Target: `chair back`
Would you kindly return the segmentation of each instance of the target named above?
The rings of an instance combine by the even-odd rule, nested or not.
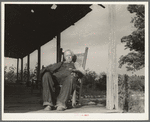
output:
[[[74,55],[73,60],[74,62],[78,62],[83,68],[84,70],[85,68],[87,58],[88,48],[87,46],[85,49],[85,52],[83,53],[79,53]],[[64,58],[64,54],[65,53],[61,52],[62,58],[61,57],[62,61],[66,60]]]

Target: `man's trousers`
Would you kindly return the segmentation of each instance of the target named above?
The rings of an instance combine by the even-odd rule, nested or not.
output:
[[[63,79],[62,86],[59,90],[59,88],[60,82],[55,79],[54,78],[50,72],[45,72],[42,78],[43,88],[43,105],[46,106],[44,105],[55,106],[60,106],[66,108],[67,108],[66,104],[68,100],[69,98],[70,100],[70,96],[73,92],[75,90],[77,78],[70,74],[70,75]]]

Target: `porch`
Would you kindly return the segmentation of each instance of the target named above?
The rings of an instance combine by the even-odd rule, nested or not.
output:
[[[64,18],[64,21],[60,21],[60,19],[62,15],[62,9],[63,11],[69,11],[70,5],[67,10],[65,5],[63,6],[58,7],[58,18],[54,18],[51,23],[51,21],[47,21],[48,29],[45,29],[45,24],[41,25],[42,29],[36,29],[41,32],[40,33],[41,34],[45,34],[39,36],[39,33],[31,34],[27,33],[30,28],[25,28],[24,33],[25,31],[24,36],[27,35],[26,37],[33,37],[31,38],[25,38],[25,40],[22,40],[22,36],[20,35],[21,38],[17,39],[17,41],[13,41],[15,45],[10,45],[12,40],[5,40],[6,44],[4,45],[6,46],[5,51],[5,57],[17,58],[17,81],[19,78],[18,79],[19,65],[19,59],[21,59],[21,82],[23,79],[23,59],[26,55],[27,57],[27,64],[28,76],[27,81],[29,81],[30,69],[30,55],[33,51],[37,49],[38,51],[38,70],[37,75],[39,80],[39,74],[41,67],[41,46],[45,44],[50,40],[56,36],[57,38],[57,44],[56,48],[57,52],[57,59],[56,63],[60,61],[61,43],[61,32],[68,27],[73,25],[76,21],[72,21],[74,20],[78,20],[85,16],[87,13],[91,11],[89,8],[90,5],[85,6],[81,6],[81,8],[79,8],[75,6],[71,14],[66,15],[66,13],[64,12],[62,19],[65,16],[67,16],[67,21]],[[109,60],[108,81],[110,81],[107,85],[107,107],[105,107],[106,103],[106,96],[105,98],[101,97],[102,98],[98,100],[99,102],[100,103],[90,105],[88,104],[89,100],[83,98],[84,103],[82,107],[70,109],[62,112],[74,113],[76,112],[79,113],[88,112],[92,113],[98,112],[96,113],[101,113],[118,112],[118,87],[116,69],[116,59],[115,61],[116,53],[116,47],[113,32],[114,34],[114,20],[113,15],[115,12],[111,10],[115,10],[115,6],[110,6],[110,20],[111,28],[110,33],[111,31],[110,40],[109,51],[110,53],[108,54]],[[5,87],[4,96],[4,112],[9,113],[16,113],[37,112],[47,112],[43,111],[42,100],[41,102],[41,97],[38,91],[35,90],[33,95],[30,92],[30,87],[26,87],[24,83],[24,85],[16,84],[12,84],[10,85]],[[36,10],[35,6],[27,6],[27,8],[32,9],[32,7],[35,7],[35,11]],[[36,26],[40,23],[35,23],[33,24],[31,19],[31,24]],[[42,16],[42,13],[38,14],[33,20],[37,17]],[[66,24],[66,22],[71,20],[69,18],[73,18],[71,22]],[[29,24],[25,22],[21,20],[19,20],[24,24]],[[100,100],[105,100],[105,104],[100,104],[103,102]],[[14,35],[14,39],[18,37],[18,33],[17,35]],[[74,13],[77,13],[75,17],[70,16],[75,14]],[[7,20],[10,16],[6,17],[7,22],[10,22]],[[49,37],[49,32],[50,32],[53,32]],[[59,112],[57,111],[47,111],[49,112]],[[11,32],[13,30],[8,30],[9,31],[5,33]],[[54,15],[56,15],[55,14],[53,10],[51,10]],[[56,22],[54,25],[52,24],[55,20]],[[82,13],[81,17],[78,13]],[[41,23],[45,23],[43,19]],[[53,29],[58,31],[54,32],[53,31]],[[10,27],[12,28],[15,26],[13,25]],[[43,15],[47,16],[47,13]],[[22,18],[19,15],[18,18]],[[42,7],[44,6],[38,6],[40,7],[38,8]],[[61,26],[56,26],[58,25],[63,25]],[[49,30],[50,27],[52,30]],[[50,16],[49,19],[51,20]],[[15,51],[14,49],[15,46]],[[30,48],[25,48],[28,47]]]
[[[11,83],[6,85],[4,95],[4,113],[120,113],[123,111],[115,110],[109,110],[105,107],[106,103],[106,99],[105,95],[100,95],[99,98],[83,98],[82,96],[82,106],[81,106],[77,108],[70,108],[64,111],[58,111],[54,110],[50,111],[45,111],[43,110],[44,108],[42,104],[42,98],[41,94],[38,89],[34,89],[33,92],[33,94],[31,94],[31,87],[28,87],[24,84]]]

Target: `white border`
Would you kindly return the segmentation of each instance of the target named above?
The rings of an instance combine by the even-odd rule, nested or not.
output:
[[[145,6],[145,112],[148,113],[149,116],[149,76],[148,78],[149,74],[149,69],[148,71],[149,63],[149,52],[148,48],[149,44],[149,40],[148,33],[149,33],[148,30],[149,32],[148,27],[149,27],[148,24],[148,16],[149,18],[148,9],[149,6],[148,5],[148,2]]]
[[[84,2],[3,2],[1,3],[8,4],[135,4],[135,2],[129,2],[131,1],[127,2],[115,2],[117,1],[113,2],[88,2],[82,1]],[[148,5],[148,2],[136,2],[136,4],[146,4],[147,3]]]
[[[4,12],[5,8],[4,10],[4,4],[1,4],[1,24],[2,22],[1,27],[1,34],[2,32],[1,40],[2,44],[1,42],[2,51],[1,49],[1,54],[2,58],[1,56],[2,61],[1,59],[2,64],[1,68],[2,67],[1,71],[2,69],[1,73],[2,73],[1,77],[2,75],[1,79],[2,77],[1,84],[2,82],[1,87],[1,91],[2,89],[1,94],[2,92],[1,97],[2,107],[1,105],[2,111],[2,115],[4,112],[4,73],[3,75],[4,71],[4,23],[5,13],[4,15],[5,11]]]
[[[2,17],[1,18],[2,26],[1,30],[2,34],[2,49],[1,53],[2,59],[2,92],[1,90],[2,96],[2,120],[148,120],[149,110],[148,112],[149,107],[148,94],[148,80],[149,82],[148,75],[148,34],[148,2],[86,2],[82,1],[84,2],[2,2],[1,7],[1,13]],[[127,114],[125,113],[106,113],[108,114],[102,113],[85,113],[90,115],[88,116],[80,116],[84,113],[78,113],[79,116],[77,116],[73,113],[4,113],[4,73],[3,75],[4,69],[4,15],[5,11],[4,10],[4,5],[6,4],[117,4],[144,4],[145,6],[145,47],[145,88],[145,113]]]

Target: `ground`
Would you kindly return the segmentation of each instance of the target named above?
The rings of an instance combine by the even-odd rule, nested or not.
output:
[[[4,113],[113,113],[120,112],[122,111],[114,110],[110,110],[106,109],[105,102],[106,102],[106,98],[100,97],[102,98],[93,99],[95,98],[83,98],[82,101],[82,106],[74,108],[71,108],[64,111],[58,111],[54,110],[50,111],[46,111],[42,110],[45,108],[42,105],[42,96],[40,92],[40,90],[36,89],[33,90],[33,93],[31,93],[31,87],[28,87],[24,84],[19,84],[11,83],[13,84],[8,84],[5,86],[4,93]],[[94,102],[89,102],[91,101],[96,101]]]

